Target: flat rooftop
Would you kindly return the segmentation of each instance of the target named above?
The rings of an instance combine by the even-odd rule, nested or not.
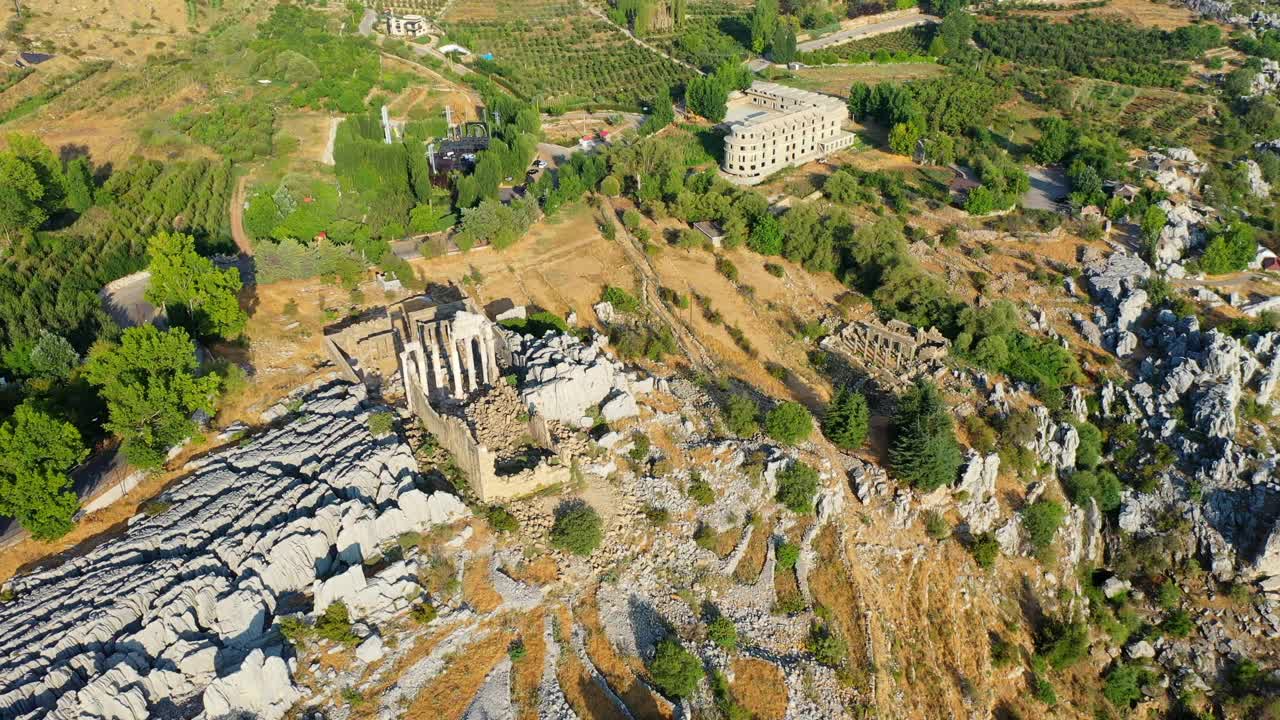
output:
[[[752,103],[748,96],[743,95],[730,101],[727,105],[726,114],[723,122],[731,126],[749,123],[757,123],[775,117],[782,117],[789,113],[777,111]]]

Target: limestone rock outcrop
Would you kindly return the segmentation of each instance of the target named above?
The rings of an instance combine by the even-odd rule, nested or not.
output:
[[[229,716],[281,718],[298,698],[285,649],[273,644],[272,628],[281,596],[315,591],[321,605],[339,599],[350,602],[354,613],[369,615],[386,609],[390,596],[402,601],[415,588],[394,565],[367,581],[359,564],[407,529],[421,530],[464,513],[466,508],[414,489],[418,473],[410,449],[395,435],[373,438],[362,387],[337,382],[314,391],[293,419],[229,450],[192,462],[190,475],[165,492],[163,513],[134,517],[125,533],[61,564],[15,578],[8,585],[15,599],[0,605],[0,717],[42,718],[99,717],[148,719],[178,706],[210,718]]]
[[[525,368],[525,377],[521,385],[521,395],[524,402],[548,419],[578,425],[589,412],[603,403],[609,420],[613,421],[638,414],[631,379],[621,364],[613,360],[603,349],[606,338],[597,335],[597,341],[588,345],[571,335],[550,333],[542,338],[513,335],[509,340],[515,365]]]

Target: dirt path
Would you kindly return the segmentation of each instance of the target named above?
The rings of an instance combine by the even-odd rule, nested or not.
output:
[[[242,255],[250,257],[254,254],[251,241],[243,226],[243,219],[245,198],[248,176],[243,174],[238,180],[230,202],[230,214],[232,235],[235,242]]]
[[[634,43],[671,61],[700,75],[705,74],[698,68],[674,57],[660,49],[636,37],[629,29],[618,26],[599,8],[593,5],[582,4],[587,10],[623,33]]]
[[[661,321],[670,328],[681,347],[694,366],[703,370],[713,370],[716,366],[709,351],[693,333],[671,313],[659,295],[660,280],[648,257],[639,248],[637,243],[626,228],[619,225],[618,245],[622,247],[629,261],[640,272],[642,294],[647,305]],[[616,218],[616,213],[611,202],[606,198],[604,204],[611,216]]]

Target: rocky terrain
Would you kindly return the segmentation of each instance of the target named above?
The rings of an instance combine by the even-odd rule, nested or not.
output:
[[[0,606],[0,716],[20,718],[243,717],[280,718],[302,696],[291,680],[295,662],[273,624],[283,614],[313,610],[304,596],[311,595],[317,613],[336,598],[345,601],[355,618],[377,619],[408,608],[415,585],[403,582],[403,566],[393,565],[366,579],[361,562],[377,557],[381,545],[407,532],[453,521],[468,512],[453,496],[417,489],[418,473],[409,449],[394,435],[373,437],[362,388],[335,382],[315,390],[293,417],[232,449],[191,463],[191,474],[154,501],[121,534],[56,567],[20,576],[7,585],[14,598]]]

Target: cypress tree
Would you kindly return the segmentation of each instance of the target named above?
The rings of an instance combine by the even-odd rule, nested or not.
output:
[[[899,477],[914,487],[927,492],[954,481],[962,463],[962,453],[954,434],[951,418],[936,386],[925,380],[917,380],[915,386],[900,399],[899,408],[892,425],[893,439],[890,454],[891,467]]]
[[[837,394],[828,408],[823,420],[822,429],[825,436],[833,443],[842,449],[851,450],[859,447],[866,441],[869,425],[869,411],[865,396],[845,386]]]

